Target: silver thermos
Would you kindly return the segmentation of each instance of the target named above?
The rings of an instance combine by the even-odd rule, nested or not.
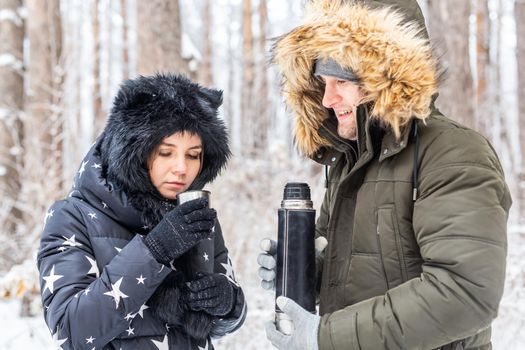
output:
[[[277,269],[276,274],[276,297],[283,296],[290,298],[308,311],[316,313],[315,299],[315,250],[314,246],[315,226],[315,212],[311,199],[309,186],[305,183],[286,183],[281,207],[278,211]],[[293,330],[293,324],[290,318],[276,306],[276,326],[283,334],[291,334]]]
[[[214,268],[214,239],[213,234],[210,238],[201,240],[196,245],[183,255],[183,265],[182,270],[188,280],[192,280],[198,277],[199,274],[208,274],[213,272]],[[208,198],[208,205],[210,200],[210,192],[205,190],[193,190],[191,191],[181,192],[176,197],[176,204],[179,205],[185,202],[199,198],[204,197]]]

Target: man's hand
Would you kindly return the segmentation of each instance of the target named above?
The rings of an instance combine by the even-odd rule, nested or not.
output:
[[[276,266],[277,262],[276,259],[277,243],[269,238],[265,238],[260,243],[260,247],[263,251],[263,253],[259,254],[257,261],[260,266],[258,274],[261,279],[261,287],[267,290],[275,290]],[[327,239],[321,236],[315,239],[315,252],[316,258],[319,257],[327,245]]]
[[[294,330],[291,335],[286,335],[277,330],[274,322],[268,322],[266,325],[267,338],[269,339],[273,346],[279,349],[294,350],[318,350],[318,332],[320,321],[320,317],[309,312],[304,309],[292,300],[283,296],[279,296],[276,301],[279,308],[293,320]]]
[[[270,290],[275,290],[276,264],[276,257],[277,245],[276,241],[266,238],[260,242],[260,246],[264,253],[259,254],[257,261],[260,266],[258,274],[261,279],[261,285],[263,289]]]

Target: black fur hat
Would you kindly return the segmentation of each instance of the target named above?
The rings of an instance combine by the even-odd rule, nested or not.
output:
[[[222,91],[202,87],[181,75],[167,74],[158,74],[153,76],[143,76],[123,82],[114,100],[112,109],[107,122],[100,145],[100,153],[103,165],[103,172],[109,181],[120,187],[130,196],[133,204],[141,209],[153,206],[147,200],[152,194],[157,200],[163,198],[150,181],[147,163],[151,153],[164,138],[177,132],[186,131],[199,135],[203,143],[203,161],[202,168],[190,189],[199,189],[214,179],[225,166],[230,154],[227,131],[223,121],[218,118],[218,109],[222,102]]]

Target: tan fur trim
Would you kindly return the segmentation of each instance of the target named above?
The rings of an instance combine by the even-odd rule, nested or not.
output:
[[[437,61],[432,57],[431,47],[427,39],[419,35],[421,28],[417,23],[403,24],[403,15],[388,7],[371,9],[365,5],[331,0],[313,0],[307,5],[305,18],[306,22],[280,38],[273,47],[273,59],[282,72],[282,90],[286,103],[292,111],[295,119],[295,134],[298,147],[306,155],[311,155],[322,146],[330,144],[316,133],[320,125],[327,116],[327,112],[321,103],[325,87],[312,74],[314,62],[320,58],[331,58],[355,72],[361,80],[361,84],[366,96],[365,102],[374,101],[371,116],[379,119],[391,127],[396,137],[400,137],[400,130],[413,118],[424,119],[429,115],[432,96],[437,93],[438,83]]]

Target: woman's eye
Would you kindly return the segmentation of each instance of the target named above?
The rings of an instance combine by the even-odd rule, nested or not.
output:
[[[193,160],[201,159],[200,158],[200,154],[188,154],[188,158],[192,159]]]
[[[159,156],[164,157],[169,157],[171,154],[171,152],[161,152],[163,151],[159,152]]]

